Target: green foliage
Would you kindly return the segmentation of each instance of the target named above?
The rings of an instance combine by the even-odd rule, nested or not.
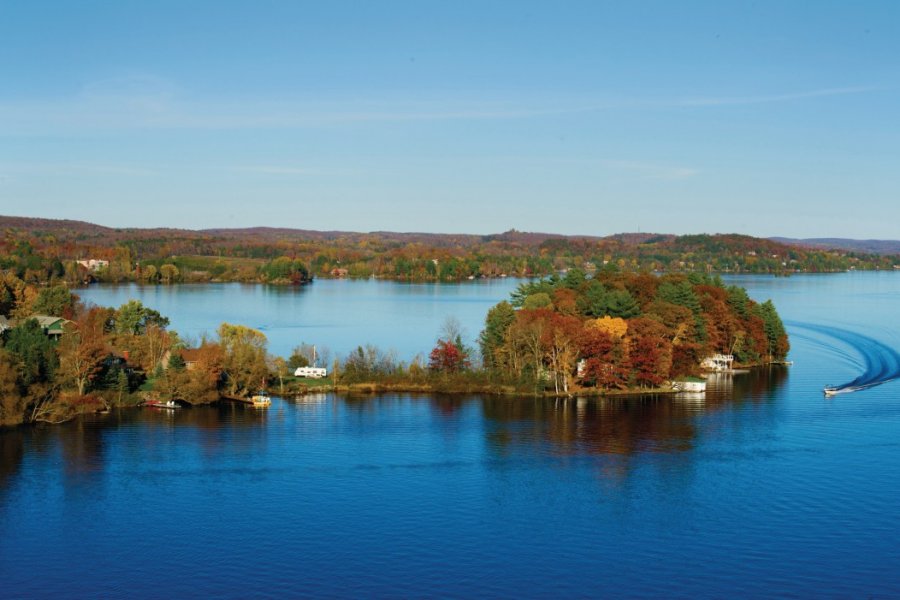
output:
[[[490,309],[486,315],[485,326],[479,337],[479,344],[484,368],[491,370],[503,364],[497,352],[503,345],[505,333],[515,320],[515,311],[509,302],[502,301]]]
[[[274,282],[281,282],[302,283],[309,280],[309,272],[307,267],[303,261],[282,256],[267,263],[260,268],[260,273],[265,281]]]
[[[769,356],[776,360],[784,360],[789,349],[789,345],[785,328],[771,300],[767,301],[757,306],[757,310],[764,323],[764,329],[767,340],[767,346],[766,351]]]
[[[186,363],[180,352],[175,351],[170,354],[167,366],[168,368],[176,371],[180,371],[186,369]]]
[[[544,308],[552,305],[552,299],[546,292],[539,292],[531,294],[524,299],[523,308],[531,310],[532,309]]]
[[[144,306],[140,301],[131,299],[120,307],[115,314],[115,330],[119,333],[133,335],[139,335],[145,333],[148,326],[154,326],[164,329],[169,325],[169,319],[163,316],[157,311]]]
[[[626,318],[632,318],[641,314],[640,306],[637,300],[626,290],[608,290],[600,281],[592,280],[588,284],[583,293],[576,302],[579,312],[583,315],[597,318],[605,316]]]
[[[565,287],[569,289],[576,290],[580,288],[586,281],[586,276],[583,270],[579,268],[571,268],[566,274],[561,283]]]
[[[530,296],[537,294],[547,294],[548,300],[558,282],[558,278],[555,275],[549,278],[537,280],[528,281],[521,284],[512,292],[510,301],[512,305],[517,308],[524,306],[526,299]]]
[[[55,349],[56,344],[46,335],[36,319],[27,319],[22,323],[8,331],[5,344],[5,349],[18,359],[21,365],[21,380],[24,386],[51,381],[59,365],[59,361]]]
[[[616,290],[609,293],[607,297],[607,315],[627,319],[639,316],[641,312],[639,304],[629,292],[625,290]]]
[[[293,371],[301,367],[306,367],[310,365],[308,358],[304,355],[296,348],[292,353],[287,362],[287,366]]]
[[[695,315],[700,313],[702,308],[698,297],[692,285],[689,281],[673,282],[668,281],[661,284],[658,289],[657,298],[663,301],[688,308]]]
[[[32,309],[34,314],[45,315],[60,317],[67,316],[72,317],[78,297],[70,292],[66,287],[58,285],[41,289],[35,302]]]

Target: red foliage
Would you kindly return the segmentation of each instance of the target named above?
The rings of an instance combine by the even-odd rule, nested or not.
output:
[[[624,345],[622,341],[612,336],[605,331],[591,327],[582,329],[579,338],[580,354],[585,361],[582,376],[583,383],[592,384],[604,388],[623,388],[627,386],[628,380],[628,371],[625,364]]]
[[[453,373],[468,369],[471,365],[467,352],[461,345],[449,340],[440,339],[435,347],[431,352],[429,356],[429,368],[435,371],[449,373]]]

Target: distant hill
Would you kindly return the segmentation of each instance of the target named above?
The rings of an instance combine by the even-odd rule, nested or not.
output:
[[[879,240],[875,239],[859,240],[844,238],[811,238],[801,239],[778,237],[772,237],[771,240],[781,243],[811,248],[831,249],[882,255],[895,255],[900,254],[900,240]]]
[[[83,277],[108,281],[152,280],[165,263],[176,267],[181,281],[269,281],[275,272],[307,272],[316,277],[376,277],[418,281],[452,281],[485,277],[521,276],[526,277],[544,276],[570,269],[703,273],[762,273],[779,274],[879,269],[894,270],[900,266],[900,242],[870,240],[758,238],[739,234],[696,234],[622,233],[606,236],[565,235],[514,230],[485,235],[460,233],[319,231],[276,227],[217,228],[197,230],[166,228],[112,228],[82,221],[0,216],[0,269],[36,282],[65,276],[74,282]],[[89,257],[109,262],[105,270],[84,275],[74,268],[75,261]]]

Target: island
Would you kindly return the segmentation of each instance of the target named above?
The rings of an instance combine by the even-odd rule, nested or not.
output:
[[[9,271],[0,274],[0,426],[45,422],[59,423],[82,413],[147,403],[160,407],[206,404],[228,399],[249,400],[268,389],[283,396],[314,391],[406,391],[554,396],[675,391],[715,356],[729,356],[736,366],[750,367],[783,362],[789,350],[788,336],[772,302],[755,303],[741,287],[725,285],[717,275],[600,271],[590,275],[579,269],[570,269],[565,274],[523,281],[508,299],[489,309],[476,345],[469,347],[450,321],[428,353],[405,363],[374,346],[361,346],[344,357],[331,361],[328,378],[298,377],[313,360],[306,346],[298,347],[289,358],[270,355],[264,333],[240,324],[223,323],[215,334],[191,346],[170,329],[167,317],[133,299],[117,308],[85,306],[66,285],[41,285],[24,281]]]

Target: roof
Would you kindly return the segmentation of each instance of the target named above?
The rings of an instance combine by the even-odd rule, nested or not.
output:
[[[179,353],[182,359],[187,363],[192,363],[197,362],[200,356],[200,348],[193,348],[191,349],[181,349]]]
[[[65,319],[58,317],[42,315],[32,315],[30,318],[36,319],[41,326],[46,329],[51,327],[55,325],[60,322],[65,321]]]

